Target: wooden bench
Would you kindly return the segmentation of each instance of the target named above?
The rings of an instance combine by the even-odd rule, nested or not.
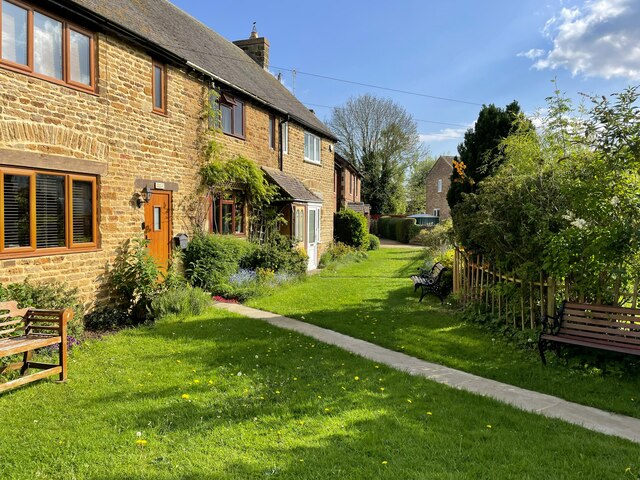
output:
[[[67,321],[73,317],[72,309],[50,310],[26,308],[20,310],[16,302],[0,302],[0,357],[6,357],[23,353],[23,361],[0,366],[0,373],[20,370],[21,377],[0,384],[0,393],[31,382],[53,375],[59,375],[59,381],[65,381],[67,377]],[[53,345],[59,345],[58,364],[49,364],[31,361],[34,350]],[[36,373],[29,374],[30,369],[41,370]]]
[[[546,316],[542,317],[543,329],[540,335],[538,345],[542,363],[546,364],[544,353],[545,347],[554,344],[559,351],[560,344],[569,344],[634,355],[640,355],[640,309],[636,309],[603,305],[594,305],[564,302],[555,317]]]
[[[427,273],[425,269],[418,275],[414,275],[410,277],[414,285],[414,293],[419,287],[423,290],[419,301],[421,303],[426,294],[431,293],[437,296],[443,303],[444,299],[442,286],[441,282],[442,274],[447,268],[438,261]]]

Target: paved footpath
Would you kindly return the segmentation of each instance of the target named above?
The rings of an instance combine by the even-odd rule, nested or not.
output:
[[[278,327],[297,332],[343,349],[381,364],[455,388],[495,399],[523,410],[562,420],[595,431],[640,443],[640,419],[614,414],[590,407],[577,404],[549,395],[535,392],[432,363],[327,329],[279,315],[236,304],[227,304],[217,303],[217,307],[254,319],[261,320]]]

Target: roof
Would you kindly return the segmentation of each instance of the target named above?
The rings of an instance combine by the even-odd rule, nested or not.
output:
[[[68,0],[73,6],[78,6],[127,31],[143,41],[148,42],[177,57],[185,64],[196,67],[217,77],[224,83],[241,91],[247,92],[264,104],[291,116],[292,119],[330,139],[337,140],[332,132],[284,86],[272,75],[257,64],[241,49],[185,12],[166,0]]]
[[[290,200],[312,203],[322,203],[322,199],[310,191],[298,178],[278,170],[266,167],[262,167],[270,180],[281,188],[282,191],[288,196]]]
[[[453,161],[457,159],[457,157],[455,156],[439,156],[438,158],[431,168],[427,174],[429,176],[436,166],[436,165],[442,161],[446,163],[452,170],[453,168]]]
[[[370,205],[362,202],[348,202],[347,204],[347,208],[365,215],[370,213]]]
[[[356,168],[354,164],[344,157],[338,154],[339,153],[334,153],[334,161],[342,167],[346,167],[350,169],[355,172],[358,176],[363,177],[362,173]]]

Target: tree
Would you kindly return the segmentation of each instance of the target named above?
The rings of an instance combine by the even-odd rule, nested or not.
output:
[[[426,204],[426,177],[435,163],[435,159],[429,156],[412,164],[409,171],[409,176],[406,187],[407,207],[406,211],[410,214],[424,212]]]
[[[459,160],[456,164],[451,179],[451,185],[447,195],[448,204],[452,209],[455,225],[455,213],[454,208],[463,198],[463,194],[476,192],[480,181],[494,172],[499,166],[503,157],[500,146],[503,140],[515,131],[517,118],[521,112],[520,107],[516,100],[503,109],[492,104],[483,106],[474,127],[468,130],[465,134],[463,143],[458,146]]]
[[[335,134],[340,141],[336,147],[338,152],[357,166],[363,174],[362,191],[363,201],[370,203],[372,213],[403,213],[406,208],[404,185],[404,174],[408,165],[419,157],[420,151],[416,121],[405,109],[389,99],[381,98],[368,94],[347,100],[345,105],[334,109],[329,124]]]

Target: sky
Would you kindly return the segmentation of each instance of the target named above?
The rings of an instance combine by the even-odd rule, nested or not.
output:
[[[329,120],[332,107],[343,105],[349,98],[368,93],[392,99],[416,118],[421,141],[432,155],[455,154],[466,130],[472,126],[482,105],[491,103],[503,107],[515,99],[528,115],[544,108],[546,98],[554,93],[554,78],[558,88],[577,103],[584,98],[581,94],[607,95],[640,83],[640,0],[397,0],[393,1],[367,0],[308,2],[298,0],[213,2],[189,0],[170,0],[229,40],[248,39],[254,20],[260,36],[266,37],[270,44],[270,71],[276,75],[280,72],[286,86],[323,121]],[[368,86],[327,79],[320,76],[360,83]],[[372,86],[412,93],[379,89]]]

